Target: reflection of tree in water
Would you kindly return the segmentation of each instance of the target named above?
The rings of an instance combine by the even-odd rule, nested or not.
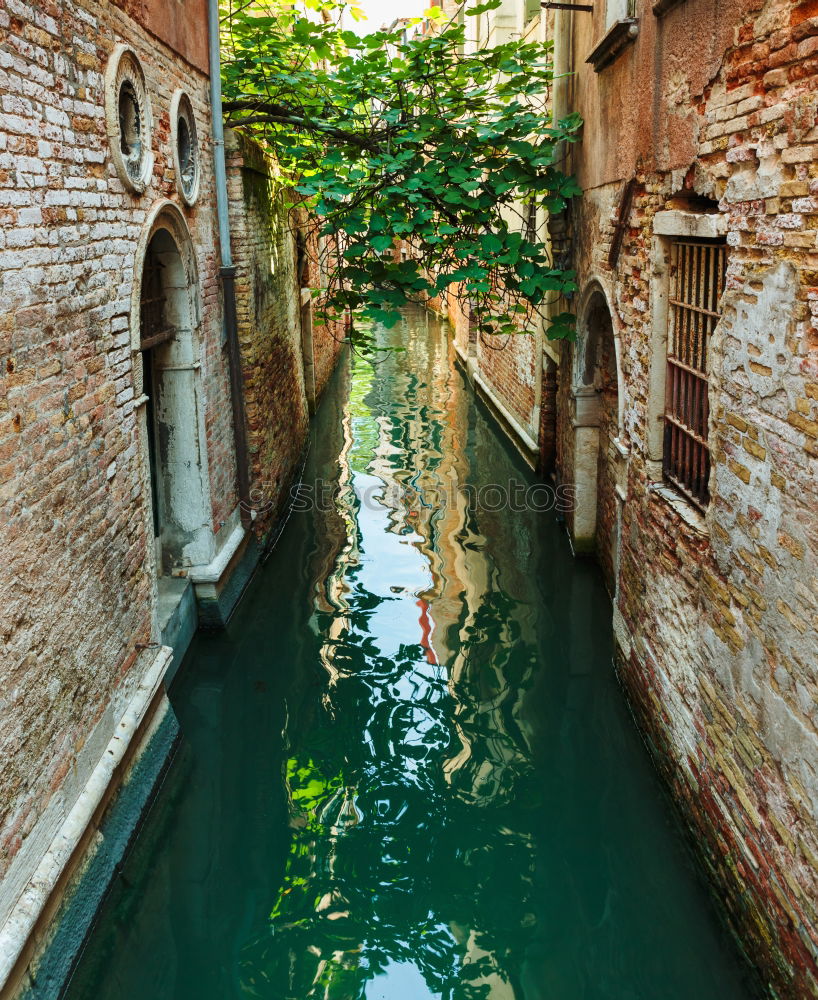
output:
[[[346,628],[336,641],[332,663],[346,668],[307,732],[294,717],[288,726],[293,743],[285,774],[291,800],[292,839],[284,883],[271,913],[271,935],[255,942],[244,952],[245,987],[250,994],[303,999],[318,997],[345,1000],[364,996],[365,984],[392,962],[412,962],[421,972],[431,993],[455,1000],[512,998],[511,970],[519,967],[530,916],[533,866],[532,838],[519,803],[534,801],[533,779],[514,725],[498,731],[497,718],[509,701],[491,675],[490,658],[509,621],[502,595],[494,595],[473,627],[465,657],[474,656],[475,672],[466,667],[453,699],[444,669],[427,661],[420,646],[402,647],[396,658],[378,656],[372,637],[357,627]],[[472,746],[482,748],[446,778],[445,766],[460,742],[452,720],[455,713]],[[350,603],[351,617],[363,623],[373,595],[356,592]],[[516,658],[503,651],[507,668]]]

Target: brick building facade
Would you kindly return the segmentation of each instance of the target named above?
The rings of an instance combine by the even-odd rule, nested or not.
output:
[[[267,152],[240,131],[230,131],[227,137],[231,230],[237,273],[239,335],[244,362],[244,392],[248,424],[252,495],[256,534],[262,537],[275,526],[289,498],[289,486],[298,470],[307,438],[310,416],[338,360],[346,330],[340,323],[324,324],[313,321],[316,303],[309,289],[320,286],[320,275],[303,211],[292,201],[279,180],[277,164]]]
[[[569,305],[578,318],[578,341],[560,349],[556,376],[548,383],[550,347],[543,343],[540,454],[555,453],[555,479],[576,491],[567,526],[575,551],[597,554],[612,596],[618,671],[641,726],[682,812],[729,922],[772,996],[796,998],[818,995],[818,627],[818,336],[818,59],[818,4],[788,0],[604,0],[588,10],[551,10],[540,22],[541,36],[554,42],[556,66],[572,74],[554,87],[555,114],[578,111],[584,120],[582,140],[565,155],[584,192],[564,218],[549,220],[553,237],[569,247],[580,290]],[[508,364],[498,378],[516,381],[496,397],[506,402],[529,392],[530,372],[514,374]],[[466,325],[455,316],[456,338],[465,344]]]
[[[309,355],[302,349],[302,308],[294,271],[295,239],[279,225],[278,208],[261,210],[249,195],[231,205],[241,336],[241,372],[251,444],[249,480],[264,485],[264,507],[252,521],[253,500],[239,504],[240,462],[231,399],[230,354],[225,338],[215,189],[206,0],[50,0],[44,4],[10,0],[0,9],[0,526],[4,552],[0,581],[3,654],[0,681],[0,995],[24,989],[54,996],[110,875],[174,743],[175,723],[164,692],[198,623],[219,625],[229,615],[280,512],[309,431],[304,373],[312,364],[325,382],[338,354],[336,341],[319,331]],[[74,942],[60,944],[59,961],[42,957],[60,909],[82,895]],[[267,250],[266,275],[258,280],[260,253],[245,237],[251,228]],[[95,887],[87,894],[80,875],[91,871]]]

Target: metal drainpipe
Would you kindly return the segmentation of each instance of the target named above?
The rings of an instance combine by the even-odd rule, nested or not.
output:
[[[238,337],[235,286],[236,269],[232,261],[230,234],[220,72],[220,41],[218,0],[208,0],[210,95],[215,185],[221,265],[220,270],[224,317],[224,330],[228,351],[232,411],[237,469],[237,477],[241,522],[246,529],[251,523],[249,461],[241,359]]]
[[[556,10],[554,24],[554,71],[555,79],[552,91],[552,115],[555,122],[561,120],[569,114],[571,99],[572,75],[573,12],[566,10]],[[558,167],[566,173],[570,173],[572,162],[572,143],[561,142],[556,151],[555,159]],[[548,310],[549,316],[562,311],[565,307],[565,301],[560,297],[549,304]],[[553,360],[559,364],[558,355],[553,355]]]

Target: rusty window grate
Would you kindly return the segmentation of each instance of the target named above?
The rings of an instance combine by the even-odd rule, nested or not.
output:
[[[165,321],[166,299],[162,274],[164,267],[155,254],[149,250],[144,262],[140,301],[140,349],[146,350],[172,338],[176,329]]]
[[[720,316],[720,302],[724,288],[726,265],[726,245],[721,241],[681,239],[672,243],[671,292],[669,303],[669,323],[663,471],[665,478],[701,510],[709,504],[710,457],[708,448],[709,390],[707,370],[710,339]]]

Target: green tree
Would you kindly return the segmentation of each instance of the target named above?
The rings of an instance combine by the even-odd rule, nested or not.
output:
[[[548,105],[553,73],[550,43],[514,41],[477,49],[467,42],[475,16],[501,5],[499,0],[463,7],[448,21],[435,6],[424,21],[405,22],[361,37],[342,27],[343,15],[360,16],[342,0],[307,0],[302,10],[281,0],[229,0],[224,10],[223,86],[228,124],[250,129],[274,150],[286,181],[311,210],[326,245],[334,249],[328,269],[326,304],[331,313],[351,308],[354,315],[393,325],[399,307],[421,294],[435,295],[453,285],[468,299],[482,334],[517,333],[538,313],[549,318],[549,338],[573,337],[573,317],[545,307],[575,289],[573,273],[555,264],[547,247],[524,222],[532,206],[559,213],[579,190],[574,179],[561,171],[557,159],[561,143],[575,140],[581,122],[575,115],[554,123]],[[412,249],[405,260],[393,250],[398,239]]]

